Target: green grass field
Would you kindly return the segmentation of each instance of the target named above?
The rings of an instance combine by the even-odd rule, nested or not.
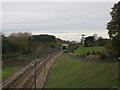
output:
[[[80,44],[79,48],[78,48],[72,53],[81,54],[86,54],[88,52],[92,53],[93,51],[96,52],[105,52],[106,51],[105,47],[100,46],[92,47],[84,47],[81,45]]]
[[[7,60],[3,60],[2,63],[2,73],[0,73],[0,76],[2,76],[2,81],[4,81],[10,77],[12,75],[24,67],[33,60],[35,60],[35,56],[33,55],[24,55],[26,56],[21,56],[21,60],[19,57],[13,58],[11,58]]]
[[[77,59],[67,55],[62,55],[56,60],[52,67],[50,72],[48,76],[48,82],[47,80],[46,88],[110,88],[117,87],[118,85],[118,63],[107,63],[89,62]]]
[[[2,71],[2,79],[3,81],[10,77],[10,76],[20,70],[22,67],[18,66],[20,67],[10,67],[3,70]]]

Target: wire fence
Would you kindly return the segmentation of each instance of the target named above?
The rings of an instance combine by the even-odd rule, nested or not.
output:
[[[77,58],[81,60],[83,60],[91,62],[104,62],[108,63],[115,62],[119,62],[120,60],[119,58],[89,58],[81,56],[71,55],[72,54],[67,54],[67,55]]]

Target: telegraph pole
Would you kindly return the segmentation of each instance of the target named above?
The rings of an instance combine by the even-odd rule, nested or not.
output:
[[[35,90],[36,90],[36,61],[35,59],[34,68],[35,68],[34,73],[34,78],[35,78],[34,82],[34,86]]]
[[[44,74],[46,74],[46,61],[47,57],[44,62]]]

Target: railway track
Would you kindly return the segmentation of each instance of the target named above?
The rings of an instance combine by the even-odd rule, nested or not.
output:
[[[12,77],[8,80],[6,81],[8,82],[4,82],[2,86],[2,89],[11,88],[33,88],[34,86],[35,79],[35,75],[32,74],[35,72],[35,67],[34,66],[30,64],[31,65],[26,66],[25,69],[21,70],[19,73],[17,73]],[[53,53],[44,57],[42,57],[42,59],[38,61],[36,61],[36,79],[38,77],[40,73],[48,62],[58,54],[62,51],[57,51]]]

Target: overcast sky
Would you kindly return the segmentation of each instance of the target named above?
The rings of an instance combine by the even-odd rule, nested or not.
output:
[[[32,3],[34,2],[29,2],[25,3],[25,2],[22,3],[18,2],[5,2],[3,3],[2,4],[2,15],[3,13],[2,20],[2,27],[3,33],[7,34],[8,35],[13,32],[22,32],[20,31],[27,32],[32,32],[32,34],[51,34],[56,36],[57,37],[67,40],[74,40],[79,41],[80,39],[80,35],[83,33],[87,35],[91,35],[95,33],[98,34],[100,35],[98,36],[108,37],[106,27],[106,23],[110,21],[111,19],[110,15],[111,7],[113,7],[114,3],[110,2],[73,2],[38,2]]]

